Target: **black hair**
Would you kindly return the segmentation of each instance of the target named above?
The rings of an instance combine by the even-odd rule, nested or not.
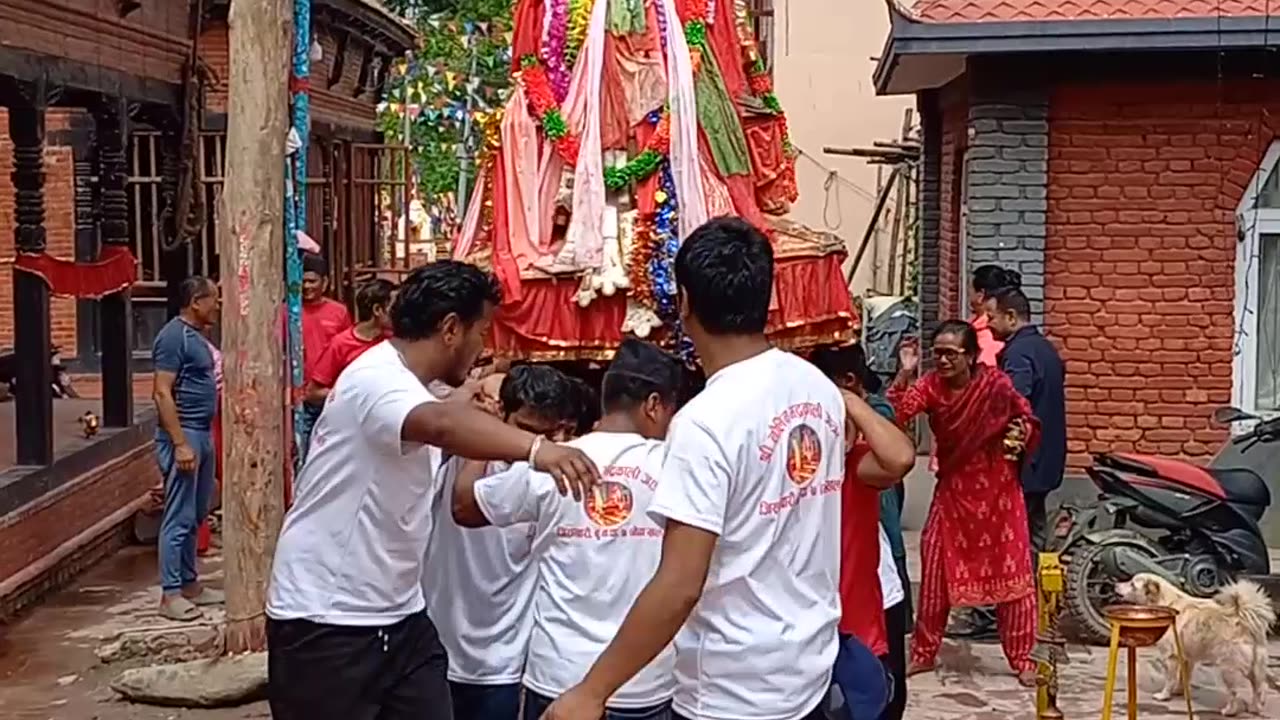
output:
[[[571,395],[568,379],[563,373],[551,366],[531,364],[515,366],[504,377],[499,390],[499,398],[504,414],[509,415],[527,408],[539,416],[557,421],[563,420],[570,413]]]
[[[355,303],[358,320],[367,320],[372,318],[375,308],[379,306],[388,309],[395,290],[395,285],[391,281],[380,278],[375,278],[362,283],[357,287],[355,295]]]
[[[713,334],[757,334],[765,331],[772,288],[774,257],[770,241],[763,233],[745,220],[735,217],[721,217],[709,221],[692,232],[681,244],[675,259],[675,277],[685,296],[692,314],[707,332]]]
[[[178,300],[180,309],[190,307],[194,302],[209,296],[215,292],[214,283],[207,277],[197,275],[183,279],[178,288]]]
[[[1029,299],[1020,289],[1010,288],[996,293],[994,297],[997,310],[1002,312],[1011,311],[1021,320],[1026,321],[1031,319],[1031,311]]]
[[[327,262],[323,256],[317,253],[307,252],[303,252],[302,258],[303,272],[312,272],[324,277],[328,275],[328,267]]]
[[[483,316],[487,305],[496,305],[501,303],[501,289],[494,277],[471,264],[450,260],[441,260],[418,267],[401,284],[391,308],[391,316],[394,336],[407,340],[422,340],[434,336],[447,316],[454,314],[465,324],[470,325]]]
[[[943,322],[933,331],[930,341],[933,345],[939,336],[946,334],[957,335],[961,340],[962,347],[966,355],[977,356],[979,352],[978,338],[976,332],[971,324],[963,320],[952,319]]]
[[[592,430],[601,417],[601,405],[599,395],[591,385],[581,378],[569,376],[572,402],[575,412],[573,419],[575,423],[574,436],[580,436],[584,435]]]
[[[603,410],[612,412],[630,409],[643,402],[651,395],[656,393],[664,402],[674,406],[677,402],[682,383],[680,362],[653,344],[628,337],[621,345],[603,377],[601,393]]]
[[[865,351],[860,343],[853,343],[842,346],[826,346],[819,348],[812,353],[810,361],[826,375],[834,380],[850,374],[858,379],[864,390],[873,394],[878,393],[882,385],[880,378],[873,373],[867,365]]]
[[[1009,270],[994,264],[987,264],[978,267],[973,271],[972,286],[974,290],[980,291],[989,296],[1008,289],[1019,289],[1021,285],[1021,274],[1015,270]]]

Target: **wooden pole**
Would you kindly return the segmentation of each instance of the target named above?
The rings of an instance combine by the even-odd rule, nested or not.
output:
[[[285,143],[289,115],[288,80],[290,69],[293,5],[292,0],[231,0],[229,19],[228,119],[225,182],[217,227],[224,306],[222,328],[225,361],[224,532],[227,603],[226,649],[230,654],[265,648],[265,596],[275,544],[283,516],[282,408],[284,363],[280,319],[283,296],[285,161]]]

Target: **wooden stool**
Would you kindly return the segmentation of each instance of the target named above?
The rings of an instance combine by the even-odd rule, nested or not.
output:
[[[1111,627],[1110,643],[1102,720],[1111,720],[1119,651],[1122,644],[1126,647],[1128,656],[1127,709],[1128,720],[1137,720],[1138,691],[1137,682],[1137,648],[1154,645],[1172,628],[1179,667],[1178,671],[1186,704],[1188,720],[1194,720],[1190,696],[1189,674],[1176,624],[1177,612],[1171,608],[1131,605],[1119,605],[1105,608],[1104,612]]]

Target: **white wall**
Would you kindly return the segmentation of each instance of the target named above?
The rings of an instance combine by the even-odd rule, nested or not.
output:
[[[914,106],[913,97],[876,97],[871,78],[875,57],[880,53],[888,33],[888,15],[884,0],[774,0],[774,74],[776,91],[787,113],[792,141],[803,152],[797,160],[797,177],[800,195],[790,217],[813,228],[829,230],[844,239],[853,258],[873,210],[877,166],[867,164],[864,159],[823,155],[823,146],[870,146],[873,141],[899,138],[905,108]],[[862,295],[873,283],[873,265],[880,265],[879,285],[883,290],[887,273],[888,235],[884,234],[877,246],[869,247],[854,279],[853,290]],[[837,178],[828,183],[829,170],[835,170]]]

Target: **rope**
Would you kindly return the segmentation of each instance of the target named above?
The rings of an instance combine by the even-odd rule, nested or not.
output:
[[[165,251],[171,251],[196,239],[203,231],[207,218],[206,198],[198,170],[200,129],[203,124],[203,89],[214,78],[211,69],[201,60],[189,61],[184,70],[183,90],[184,96],[182,123],[182,135],[179,152],[179,171],[177,181],[177,197],[172,209],[175,232],[172,240],[165,238],[161,245]]]

